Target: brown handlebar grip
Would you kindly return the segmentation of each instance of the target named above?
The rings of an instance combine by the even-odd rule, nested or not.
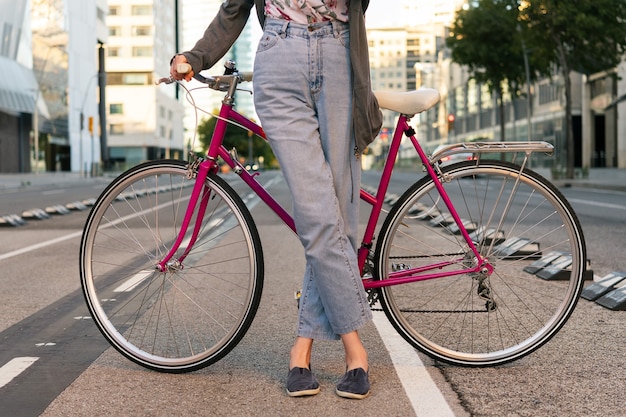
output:
[[[192,70],[192,68],[190,64],[188,63],[179,63],[178,65],[177,63],[176,69],[179,74],[187,74],[191,72]]]
[[[253,72],[241,72],[240,75],[242,80],[248,82],[253,80]]]

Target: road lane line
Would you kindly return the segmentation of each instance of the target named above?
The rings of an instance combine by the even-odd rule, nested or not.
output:
[[[127,292],[131,291],[147,278],[156,272],[153,270],[145,270],[139,272],[122,284],[113,290],[114,293]]]
[[[455,415],[434,382],[414,349],[398,334],[382,312],[375,311],[373,321],[388,351],[394,365],[397,374],[412,405],[417,417],[427,416],[448,417],[454,417]]]
[[[47,241],[42,242],[34,245],[29,246],[4,254],[0,256],[0,261],[36,250],[71,239],[82,236],[83,231],[79,231]],[[165,203],[155,207],[133,213],[106,224],[101,227],[101,229],[112,227],[128,220],[145,214],[155,210],[159,210],[171,203]]]
[[[565,198],[571,203],[583,204],[593,206],[606,208],[618,210],[626,210],[625,206],[615,204],[598,202],[596,201],[589,201],[580,199],[572,198]]]
[[[65,193],[68,190],[64,189],[60,189],[58,190],[52,190],[44,191],[40,194],[45,195],[52,195]]]
[[[81,236],[83,231],[80,231],[63,236],[50,240],[42,242],[16,250],[7,253],[0,256],[0,261],[16,256],[20,255],[36,250],[58,243]]]
[[[0,389],[6,385],[40,358],[36,357],[19,357],[13,359],[6,364],[0,368]]]
[[[2,261],[17,256],[33,251],[52,245],[71,239],[82,236],[82,231],[72,233],[61,237],[29,246],[0,255],[0,261]],[[111,227],[127,220],[144,214],[154,210],[157,210],[168,205],[170,203],[166,203],[156,207],[137,212],[111,222],[102,227],[105,228]],[[279,178],[273,178],[267,183],[265,187],[268,188],[272,186],[280,180]],[[261,200],[257,197],[254,205],[248,207],[250,210]]]

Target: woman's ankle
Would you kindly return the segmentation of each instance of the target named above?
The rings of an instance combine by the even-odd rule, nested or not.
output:
[[[296,367],[303,368],[310,368],[311,355],[313,339],[298,337],[295,342],[290,352],[290,356],[289,367],[290,370]]]
[[[344,345],[346,366],[347,370],[351,370],[361,368],[368,372],[368,354],[360,339],[356,331],[342,336],[342,341]]]

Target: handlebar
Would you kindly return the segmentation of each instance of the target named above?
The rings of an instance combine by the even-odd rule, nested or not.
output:
[[[195,79],[205,84],[210,88],[220,91],[227,91],[241,82],[249,82],[253,80],[253,72],[240,72],[235,70],[228,74],[216,76],[205,77],[199,74],[194,75]],[[182,63],[177,65],[177,72],[184,74],[191,72],[192,68],[188,63]],[[170,84],[178,81],[171,77],[172,76],[158,79],[154,84]]]

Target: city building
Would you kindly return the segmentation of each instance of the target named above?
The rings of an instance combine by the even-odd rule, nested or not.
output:
[[[185,144],[183,140],[183,109],[177,97],[175,85],[154,85],[157,79],[169,76],[169,62],[177,47],[177,0],[137,0],[130,2],[119,0],[109,0],[107,21],[108,33],[108,43],[106,49],[106,63],[107,85],[106,91],[108,156],[112,169],[118,170],[127,168],[143,161],[162,158],[184,159]]]
[[[446,26],[434,20],[435,14],[425,16],[417,12],[416,5],[410,2],[399,3],[399,7],[407,12],[392,16],[393,20],[401,17],[400,21],[378,20],[368,21],[368,36],[372,85],[374,90],[385,91],[407,91],[422,87],[442,89],[441,74],[438,65],[438,60],[445,47]],[[387,145],[397,120],[397,114],[385,110],[383,125],[379,141],[375,141],[370,147],[368,154],[364,156],[363,162],[365,169],[377,162],[382,162],[385,154]],[[437,125],[444,112],[439,109],[444,106],[441,102],[438,106],[426,113],[415,117],[420,137],[425,143],[434,142],[429,148],[434,148],[441,138],[441,131],[427,127]],[[403,141],[400,150],[400,159],[417,156],[409,141]],[[396,26],[404,22],[405,26]]]
[[[414,119],[422,145],[429,151],[442,144],[470,141],[501,141],[500,120],[496,99],[486,86],[476,83],[465,68],[452,62],[445,46],[445,40],[458,8],[463,6],[465,0],[412,1],[398,0],[384,6],[392,10],[404,10],[384,17],[383,9],[372,3],[369,10],[368,31],[370,46],[370,62],[374,89],[397,90],[431,87],[440,91],[441,101],[434,108]],[[577,175],[584,175],[589,167],[615,167],[626,168],[626,117],[618,117],[626,111],[625,79],[626,65],[622,65],[612,71],[586,76],[576,73],[570,74],[573,90],[573,129]],[[550,169],[553,175],[561,175],[566,167],[565,104],[562,76],[556,72],[552,77],[543,79],[532,85],[530,100],[526,97],[513,98],[507,91],[504,95],[505,109],[505,141],[543,140],[555,145],[555,156],[535,155],[532,166]],[[369,147],[374,160],[383,158],[386,140],[396,122],[394,116],[387,113],[380,139]],[[401,148],[401,159],[415,153],[403,153]],[[414,156],[412,161],[403,163],[418,163]],[[522,55],[519,64],[524,65]]]
[[[451,118],[451,123],[441,122],[430,126],[430,130],[436,130],[444,143],[482,140],[487,141],[509,141],[540,140],[549,142],[555,146],[554,156],[537,155],[533,157],[533,166],[547,168],[555,176],[563,175],[566,167],[565,99],[562,75],[556,71],[551,77],[542,79],[532,85],[530,100],[525,96],[514,98],[508,91],[504,91],[504,109],[505,133],[502,139],[500,127],[500,117],[495,97],[485,85],[477,84],[470,76],[466,68],[454,64],[443,54],[437,65],[439,89],[442,93],[443,113]],[[572,107],[575,165],[578,175],[584,175],[590,167],[626,167],[626,141],[622,138],[626,132],[626,123],[619,118],[620,110],[624,113],[626,106],[618,95],[620,79],[626,75],[622,66],[608,72],[587,76],[574,72],[570,74],[572,85]],[[519,63],[523,66],[523,56]]]
[[[36,0],[19,1],[0,0],[0,23],[3,27],[3,37],[0,42],[0,68],[6,76],[0,79],[0,172],[17,172],[62,170],[84,173],[96,173],[104,162],[119,170],[145,160],[167,157],[185,159],[187,149],[195,145],[196,114],[176,85],[154,86],[154,80],[168,75],[170,59],[175,52],[191,49],[223,2],[219,0]],[[423,144],[428,151],[444,143],[478,140],[500,141],[500,118],[495,99],[486,86],[477,84],[465,69],[452,62],[444,43],[456,11],[466,0],[396,0],[371,3],[366,19],[369,34],[372,83],[375,89],[402,91],[423,87],[437,88],[442,98],[438,105],[413,120]],[[586,76],[572,72],[575,163],[582,175],[588,167],[626,167],[626,118],[618,116],[626,111],[626,64],[611,71]],[[565,118],[563,84],[560,73],[531,85],[531,96],[514,99],[505,92],[505,140],[545,140],[556,145],[555,157],[538,158],[539,166],[550,168],[557,174],[565,165]],[[221,73],[224,60],[233,59],[242,71],[252,71],[255,50],[261,30],[253,13],[243,33],[225,58],[206,74]],[[397,116],[387,111],[380,140],[373,143],[363,160],[366,167],[382,159]],[[219,107],[222,97],[219,92],[207,90],[194,92],[195,103],[207,112],[198,114],[201,120]],[[237,95],[237,110],[256,120],[252,95],[242,92]],[[403,145],[400,156],[408,158],[411,154]],[[194,89],[199,85],[195,81],[185,85]]]
[[[106,0],[31,0],[18,2],[2,0],[0,4],[0,22],[3,26],[3,36],[0,48],[0,65],[3,75],[0,85],[0,133],[0,172],[38,172],[48,170],[82,171],[100,161],[100,134],[94,127],[88,134],[86,124],[81,124],[81,120],[91,120],[93,124],[98,122],[97,80],[98,60],[98,47],[106,38],[104,23]]]
[[[182,41],[180,51],[190,50],[201,37],[222,4],[224,0],[180,0],[181,13],[180,30]],[[225,60],[235,60],[238,70],[246,72],[253,70],[254,57],[259,39],[261,35],[261,28],[253,11],[241,35],[224,58],[217,63],[214,67],[203,72],[204,75],[215,75],[223,73]],[[196,124],[218,111],[224,96],[220,93],[212,90],[195,90],[193,94],[193,100],[198,107],[205,111],[198,113],[184,97],[185,111],[184,121],[185,137],[185,143],[192,147],[198,147],[198,142],[195,136]],[[237,95],[235,104],[239,112],[252,119],[258,120],[254,107],[252,95],[242,91]],[[198,88],[203,84],[193,80],[185,86],[190,89]],[[243,84],[241,89],[252,90],[252,85]]]
[[[33,61],[31,45],[30,18],[30,2],[16,2],[9,0],[0,0],[0,24],[3,28],[3,36],[0,42],[0,71],[3,75],[0,79],[0,172],[26,172],[31,170],[31,157],[30,138],[32,123],[32,115],[35,111],[38,86],[33,69]]]

